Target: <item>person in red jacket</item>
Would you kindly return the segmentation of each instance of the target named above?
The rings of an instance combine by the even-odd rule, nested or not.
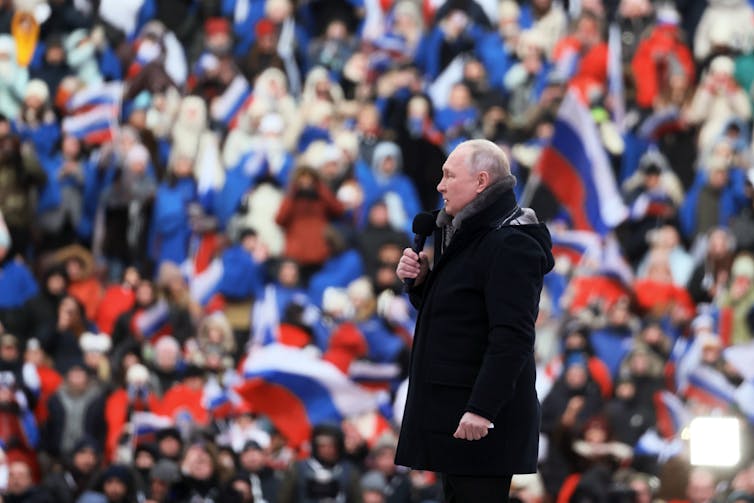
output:
[[[694,82],[695,68],[692,53],[682,39],[679,25],[680,17],[674,9],[665,7],[658,11],[657,24],[652,30],[647,38],[640,42],[631,64],[635,80],[637,105],[646,108],[652,107],[656,99],[661,92],[669,89],[671,78],[683,78],[688,83]]]
[[[139,363],[130,366],[126,373],[126,387],[117,389],[107,399],[105,406],[105,418],[107,429],[105,448],[105,458],[108,462],[113,460],[125,428],[130,419],[132,413],[137,411],[154,412],[158,410],[159,404],[158,400],[152,391],[148,388],[149,374],[148,369]]]
[[[553,57],[556,67],[554,71],[561,76],[569,79],[569,87],[577,91],[583,100],[587,101],[594,88],[603,92],[607,78],[608,47],[602,38],[602,19],[594,13],[585,9],[576,21],[574,32],[560,41],[554,48]]]
[[[329,258],[329,250],[323,233],[330,221],[342,215],[345,209],[321,179],[318,172],[308,166],[302,166],[293,173],[290,186],[276,217],[276,221],[285,231],[285,255],[297,261],[301,266],[301,272],[308,276]]]

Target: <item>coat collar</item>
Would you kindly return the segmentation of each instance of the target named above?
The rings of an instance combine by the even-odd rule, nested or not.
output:
[[[456,234],[460,230],[469,231],[481,227],[486,227],[517,211],[518,205],[512,189],[516,181],[515,177],[509,175],[491,185],[482,192],[467,205],[454,217],[449,216],[442,208],[438,214],[436,221],[438,227],[442,228],[449,237]]]

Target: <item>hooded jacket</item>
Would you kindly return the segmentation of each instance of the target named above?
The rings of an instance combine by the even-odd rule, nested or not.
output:
[[[532,211],[519,209],[511,189],[513,184],[497,183],[478,196],[448,224],[435,231],[435,264],[424,282],[411,290],[411,300],[419,310],[412,352],[408,394],[396,458],[397,464],[455,475],[498,476],[536,472],[540,412],[535,388],[534,329],[543,277],[554,266],[549,233],[543,224],[537,223]],[[489,419],[496,426],[480,441],[459,440],[453,437],[462,415],[468,411]],[[441,210],[439,223],[447,222]],[[504,225],[507,216],[515,220]]]

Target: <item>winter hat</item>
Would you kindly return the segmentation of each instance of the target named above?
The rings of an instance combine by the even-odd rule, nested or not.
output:
[[[91,332],[85,332],[79,340],[80,349],[85,353],[91,352],[105,354],[109,352],[112,347],[112,342],[110,336],[104,333],[95,334]]]
[[[743,254],[736,257],[732,265],[731,272],[731,277],[745,277],[750,279],[754,279],[754,259],[749,255]]]
[[[128,370],[126,376],[126,382],[131,385],[145,385],[149,380],[149,372],[147,368],[142,364],[136,363],[131,366]]]
[[[156,433],[156,437],[157,443],[166,438],[175,438],[178,442],[183,443],[183,440],[180,431],[176,427],[170,426],[172,427],[162,428]]]
[[[658,25],[673,26],[678,26],[680,22],[680,16],[678,12],[672,5],[664,4],[658,8],[656,13]]]
[[[691,328],[694,333],[704,330],[704,331],[709,332],[714,330],[715,323],[713,317],[707,313],[703,313],[695,317],[691,324]]]
[[[89,370],[84,361],[83,355],[77,354],[70,358],[61,365],[61,374],[65,375],[70,371],[77,368],[88,372]]]
[[[132,480],[131,474],[127,466],[121,465],[112,465],[106,469],[107,470],[103,473],[102,480],[107,481],[111,479],[116,479],[123,483],[124,485],[129,486]]]
[[[24,95],[24,99],[28,99],[34,97],[38,98],[41,102],[47,102],[49,98],[49,90],[47,84],[43,80],[39,79],[33,79],[28,82]]]
[[[370,279],[365,276],[361,276],[347,285],[347,292],[348,298],[353,302],[366,302],[375,298],[374,288]]]
[[[520,16],[520,9],[516,2],[512,0],[504,0],[499,4],[498,11],[498,18],[501,20],[507,19],[509,20],[514,19],[518,19]]]
[[[275,26],[273,22],[268,19],[264,18],[256,23],[255,28],[255,33],[258,39],[260,38],[271,35],[275,33]]]
[[[214,17],[206,20],[204,27],[205,36],[210,37],[221,34],[230,35],[231,31],[231,27],[229,22],[227,19],[220,17]]]
[[[75,443],[72,451],[72,455],[77,453],[83,450],[87,449],[91,450],[97,455],[101,454],[100,446],[94,438],[89,435],[84,435]]]
[[[156,459],[160,456],[156,444],[149,442],[143,442],[136,445],[134,449],[134,458],[141,451],[147,452],[152,458]]]
[[[722,342],[718,336],[711,333],[705,333],[698,336],[698,340],[699,346],[703,349],[710,347],[722,348]]]
[[[261,451],[263,451],[264,450],[262,446],[255,440],[249,440],[244,443],[244,444],[241,451],[242,453],[250,449]]]
[[[130,167],[136,164],[143,164],[145,165],[149,162],[150,156],[148,149],[144,145],[140,144],[136,144],[128,151],[125,157],[124,161],[125,167]]]
[[[322,307],[323,311],[339,319],[348,319],[353,316],[354,308],[350,301],[345,289],[334,287],[327,287],[323,294]]]
[[[732,75],[734,71],[735,65],[732,59],[728,56],[723,56],[721,55],[714,58],[710,64],[710,72],[714,74],[719,74]]]

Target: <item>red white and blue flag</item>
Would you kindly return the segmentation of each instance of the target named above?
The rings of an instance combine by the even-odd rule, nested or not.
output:
[[[552,252],[555,257],[565,256],[575,266],[580,264],[582,259],[598,261],[602,250],[602,241],[599,235],[590,231],[581,231],[562,229],[550,229],[552,241]]]
[[[686,388],[684,391],[684,395],[688,400],[692,400],[711,408],[726,410],[736,401],[736,389],[726,378],[722,373],[711,367],[705,365],[701,365],[689,373]]]
[[[124,87],[122,82],[111,82],[92,85],[85,88],[71,96],[66,104],[67,115],[62,122],[62,129],[65,134],[72,135],[90,145],[101,144],[113,140],[118,122],[123,91]]]
[[[146,309],[137,313],[134,317],[133,323],[138,331],[144,339],[149,340],[155,339],[159,336],[168,333],[170,329],[169,320],[169,307],[167,302],[161,299],[153,305]]]
[[[628,211],[618,190],[610,163],[601,141],[595,124],[589,111],[574,92],[569,91],[562,102],[555,121],[555,129],[550,143],[543,151],[535,168],[538,177],[569,213],[574,229],[592,231],[604,236],[627,218]]]
[[[155,442],[157,433],[162,430],[168,428],[173,427],[175,423],[172,418],[150,412],[137,411],[132,413],[130,420],[131,428],[131,433],[132,447],[142,443]]]
[[[335,366],[304,350],[277,344],[272,344],[253,351],[243,365],[244,383],[236,387],[237,393],[247,401],[255,412],[265,414],[288,440],[290,445],[299,446],[309,440],[312,427],[323,422],[339,422],[346,418],[358,416],[378,409],[381,394],[372,392],[356,384]]]
[[[677,437],[685,426],[690,422],[691,417],[683,402],[679,397],[667,390],[663,390],[655,393],[653,397],[653,402],[655,406],[657,427],[658,432],[664,439],[671,439]]]
[[[224,125],[229,129],[235,128],[242,111],[249,107],[253,99],[252,88],[248,81],[243,76],[237,75],[222,94],[214,99],[210,107],[210,114],[212,119]]]

